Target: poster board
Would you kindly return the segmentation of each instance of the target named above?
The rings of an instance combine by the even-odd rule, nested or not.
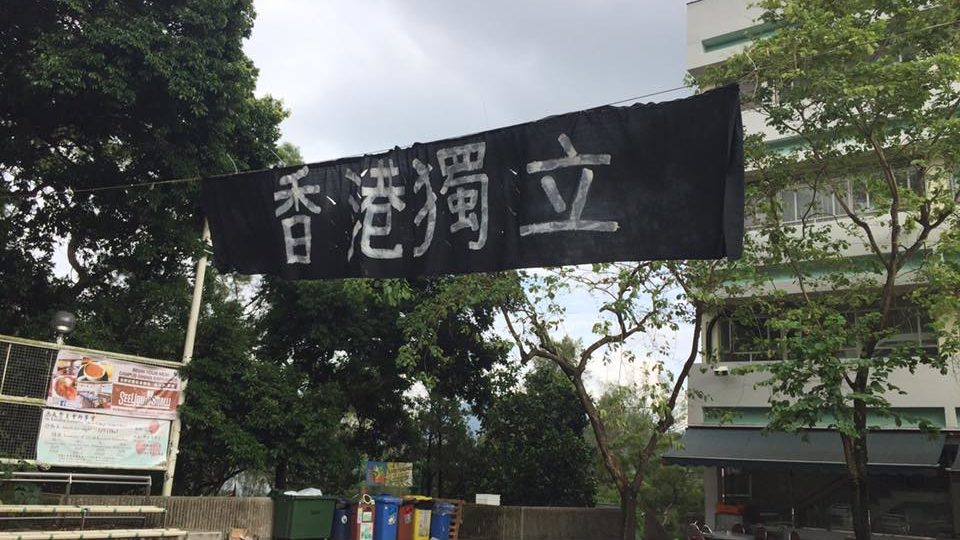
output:
[[[119,416],[172,420],[176,418],[182,382],[176,369],[168,368],[119,360],[104,356],[98,356],[60,350],[51,375],[46,404],[51,407]]]
[[[43,412],[37,442],[37,461],[45,464],[61,466],[144,469],[161,468],[166,464],[171,422],[166,420],[135,418],[46,408]]]

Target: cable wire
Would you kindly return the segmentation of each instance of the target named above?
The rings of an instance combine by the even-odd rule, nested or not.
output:
[[[169,179],[90,187],[73,189],[69,188],[64,189],[61,193],[94,193],[112,190],[122,190],[134,188],[151,188],[158,185],[166,185],[200,181],[204,179],[216,179],[267,171],[273,168],[250,169],[238,171],[234,162],[235,172],[213,175],[182,177]],[[687,89],[697,89],[698,85],[682,85],[676,87],[652,92],[611,102],[606,104],[588,108],[581,111],[609,106],[613,106]],[[904,31],[887,36],[876,43],[882,43],[903,35],[930,30],[946,26],[960,24],[960,19],[942,22],[919,28]],[[844,43],[816,53],[796,58],[806,60],[836,51],[851,45]],[[755,67],[751,74],[786,66],[771,65]],[[344,157],[358,157],[366,155],[373,155],[389,151],[385,149],[376,152],[360,154]],[[21,194],[12,192],[8,195],[19,195],[24,196],[37,194]],[[930,9],[946,6],[940,5]],[[41,187],[37,192],[42,191]]]

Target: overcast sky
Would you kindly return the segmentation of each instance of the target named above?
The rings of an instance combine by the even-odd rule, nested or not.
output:
[[[685,71],[685,0],[487,0],[479,3],[438,0],[256,0],[257,19],[245,49],[260,70],[258,92],[280,98],[291,113],[282,126],[283,140],[297,144],[309,163],[476,132],[601,105],[682,85]],[[565,329],[574,336],[587,338],[597,311],[588,295],[574,294],[567,301],[570,314]],[[593,371],[599,382],[636,379],[638,368],[614,363]],[[690,92],[682,91],[646,99],[651,102],[682,97]]]

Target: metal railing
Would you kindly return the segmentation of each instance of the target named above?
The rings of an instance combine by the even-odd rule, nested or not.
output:
[[[35,472],[28,472],[11,472],[8,477],[0,476],[0,483],[7,482],[42,484],[65,484],[64,495],[71,495],[75,484],[130,486],[143,486],[144,495],[150,495],[153,482],[150,475],[118,475],[83,473]]]

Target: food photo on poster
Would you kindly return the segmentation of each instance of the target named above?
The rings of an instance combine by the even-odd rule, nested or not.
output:
[[[167,368],[118,360],[106,357],[85,355],[68,351],[60,351],[54,366],[47,399],[47,406],[74,410],[93,411],[116,415],[145,418],[175,419],[182,383],[176,370]]]

